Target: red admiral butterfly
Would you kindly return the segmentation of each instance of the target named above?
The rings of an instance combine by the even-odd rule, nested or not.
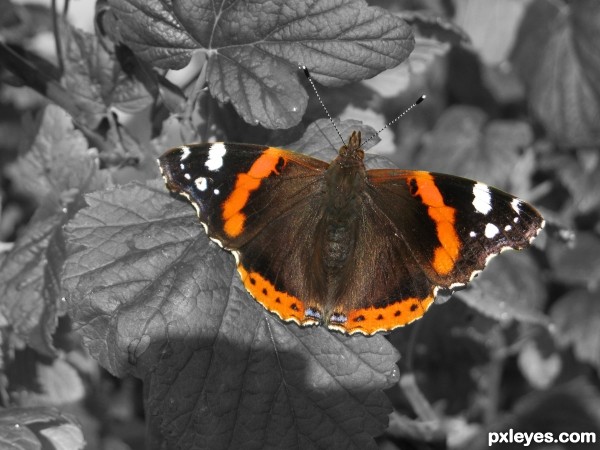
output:
[[[506,249],[526,248],[544,225],[543,218],[532,206],[508,194],[479,182],[450,175],[418,171],[385,169],[365,170],[360,132],[354,132],[331,163],[290,151],[259,145],[223,143],[185,145],[169,150],[158,159],[168,189],[184,196],[192,203],[209,237],[234,254],[244,286],[258,302],[285,321],[292,321],[302,326],[325,324],[332,330],[369,335],[405,325],[423,316],[440,289],[453,289],[463,286],[484,268],[490,258]]]

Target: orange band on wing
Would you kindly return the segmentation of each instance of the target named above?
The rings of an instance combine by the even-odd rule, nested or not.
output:
[[[277,291],[274,285],[257,272],[248,272],[242,265],[238,265],[238,271],[245,286],[249,293],[264,307],[268,310],[275,313],[284,321],[293,321],[299,325],[303,325],[315,324],[314,320],[305,320],[305,306],[303,302],[296,298],[284,292]]]
[[[237,177],[234,189],[224,203],[222,210],[222,216],[224,224],[224,231],[230,237],[238,237],[243,231],[246,219],[246,215],[242,211],[248,201],[252,192],[258,189],[263,179],[268,178],[272,173],[279,174],[277,166],[282,160],[285,162],[282,151],[274,148],[267,148],[255,162],[253,163],[248,172],[239,174]]]
[[[422,299],[416,298],[408,298],[380,308],[374,307],[352,310],[347,316],[347,321],[343,324],[330,324],[329,328],[350,334],[359,333],[367,335],[371,335],[381,331],[388,331],[408,324],[422,317],[433,302],[433,295]]]
[[[431,174],[422,172],[408,180],[410,186],[411,180],[415,180],[417,187],[417,191],[411,193],[415,196],[420,196],[424,204],[428,206],[428,213],[430,217],[435,223],[437,236],[441,246],[434,249],[434,258],[432,264],[435,271],[441,275],[446,275],[452,271],[459,254],[461,244],[455,229],[455,216],[456,210],[449,206],[445,205],[442,195],[435,183],[434,178]]]

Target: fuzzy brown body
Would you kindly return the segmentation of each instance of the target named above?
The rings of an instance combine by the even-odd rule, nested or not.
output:
[[[364,154],[357,139],[352,139],[349,144],[348,150],[340,154],[330,165],[325,172],[324,177],[323,200],[321,218],[316,229],[317,242],[313,249],[314,270],[309,274],[312,278],[311,298],[321,298],[325,318],[336,312],[344,313],[344,299],[348,297],[348,277],[352,275],[352,266],[360,231],[360,218],[362,197],[367,182],[366,171],[363,160]],[[361,135],[356,135],[359,140]]]

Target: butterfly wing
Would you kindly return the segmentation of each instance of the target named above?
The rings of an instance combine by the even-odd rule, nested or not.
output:
[[[349,333],[371,334],[405,325],[422,316],[431,304],[439,288],[453,289],[464,285],[483,269],[491,257],[508,248],[519,249],[527,247],[543,226],[543,219],[532,206],[504,192],[477,182],[453,176],[426,172],[395,170],[370,170],[362,204],[361,242],[357,245],[358,253],[344,303],[352,308],[343,311],[344,321],[330,323],[329,327]]]
[[[258,234],[263,226],[304,200],[310,192],[319,189],[318,184],[329,164],[315,158],[276,148],[247,144],[213,143],[177,147],[166,152],[158,160],[164,178],[169,189],[186,197],[196,208],[201,222],[207,227],[208,235],[227,249],[234,250],[239,248]],[[303,179],[306,183],[295,183],[289,181]],[[282,209],[271,208],[275,201]],[[287,199],[282,206],[281,199]]]
[[[312,241],[319,218],[323,186],[323,174],[329,165],[321,160],[281,149],[255,145],[214,143],[183,146],[169,150],[159,158],[159,165],[169,189],[186,197],[193,205],[210,238],[234,253],[244,285],[257,301],[284,320],[305,324],[318,323],[320,318],[311,316],[309,307],[301,299],[307,298],[304,276],[310,268],[310,250],[315,246]]]

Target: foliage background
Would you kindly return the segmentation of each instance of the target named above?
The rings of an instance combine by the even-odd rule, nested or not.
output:
[[[328,0],[310,2],[221,2],[218,20],[211,16],[214,2],[98,0],[85,32],[73,25],[85,23],[71,15],[78,1],[53,11],[48,1],[33,5],[2,0],[0,24],[0,282],[1,374],[0,443],[18,448],[152,448],[484,448],[488,431],[600,432],[600,306],[599,145],[600,129],[600,8],[596,2],[458,0],[450,1],[372,1]],[[537,205],[549,223],[530,251],[502,253],[468,289],[433,307],[421,321],[383,337],[363,338],[282,324],[248,297],[238,279],[232,257],[208,241],[190,206],[170,196],[159,177],[154,158],[172,145],[212,139],[273,144],[330,159],[339,143],[310,87],[296,67],[299,61],[310,67],[325,103],[346,136],[351,129],[380,129],[424,92],[429,99],[383,133],[369,164],[449,172],[496,185]],[[556,443],[538,448],[590,448]]]

